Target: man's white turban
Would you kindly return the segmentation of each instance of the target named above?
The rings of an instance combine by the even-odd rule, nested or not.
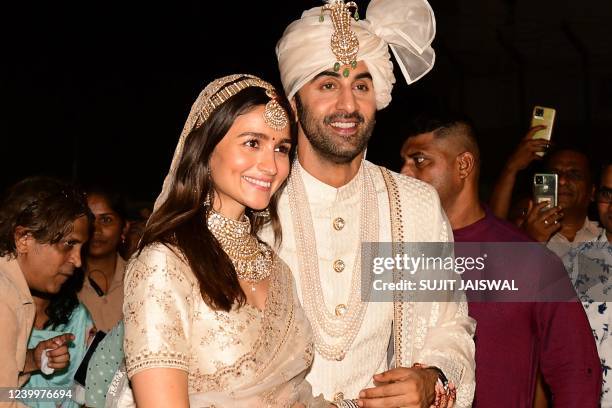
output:
[[[391,102],[391,92],[395,79],[388,49],[390,46],[408,84],[415,82],[427,73],[434,66],[435,54],[431,44],[435,35],[435,19],[432,9],[426,0],[371,0],[367,8],[365,20],[351,21],[351,27],[360,41],[357,61],[363,60],[372,76],[376,97],[377,109],[383,109]],[[321,72],[332,69],[337,59],[331,50],[330,41],[334,30],[329,13],[325,15],[324,22],[320,22],[321,8],[317,7],[303,12],[302,17],[289,25],[277,45],[276,50],[283,87],[290,100],[300,88]]]

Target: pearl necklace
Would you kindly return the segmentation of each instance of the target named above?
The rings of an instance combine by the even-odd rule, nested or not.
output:
[[[259,241],[255,236],[251,234],[251,227],[249,219],[244,214],[241,220],[234,220],[226,217],[211,209],[208,212],[207,224],[210,231],[215,237],[223,250],[229,257],[236,271],[238,278],[251,284],[251,290],[255,291],[255,284],[269,277],[272,269],[272,251],[270,247],[264,243]]]
[[[369,299],[371,280],[371,274],[366,274],[364,296],[362,300],[361,263],[362,258],[361,249],[357,252],[352,272],[350,293],[345,313],[339,316],[329,311],[322,292],[315,233],[308,199],[301,174],[301,167],[296,159],[293,165],[287,187],[290,208],[294,229],[301,286],[303,307],[312,327],[317,351],[326,359],[339,361],[343,360],[361,327]],[[356,181],[360,183],[359,193],[361,198],[360,213],[360,243],[378,242],[378,202],[372,177],[362,163],[358,175],[361,179]],[[323,334],[332,339],[329,343],[323,338]]]

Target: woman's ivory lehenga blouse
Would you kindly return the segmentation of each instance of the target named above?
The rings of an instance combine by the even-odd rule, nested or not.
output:
[[[298,401],[309,407],[328,407],[322,397],[313,398],[310,385],[304,378],[313,358],[313,345],[310,325],[298,301],[292,276],[286,264],[275,255],[265,309],[261,311],[255,307],[247,304],[240,308],[235,307],[229,312],[212,310],[202,299],[197,279],[177,248],[156,244],[145,248],[139,256],[130,263],[126,272],[124,309],[125,331],[124,345],[127,371],[130,378],[140,371],[156,367],[181,369],[188,373],[188,390],[191,407],[290,407]]]

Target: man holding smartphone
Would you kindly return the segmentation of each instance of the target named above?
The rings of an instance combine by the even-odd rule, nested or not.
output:
[[[534,135],[547,127],[543,125],[538,125],[530,128],[504,166],[502,171],[493,189],[490,202],[490,207],[494,215],[503,219],[507,219],[510,211],[513,190],[515,185],[518,174],[536,160],[541,160],[543,154],[549,146],[549,141],[541,138],[534,140]]]
[[[592,180],[589,161],[586,154],[574,148],[560,148],[549,153],[546,159],[546,172],[558,174],[558,199],[557,206],[549,208],[550,204],[546,202],[537,203],[532,201],[525,210],[526,219],[523,225],[529,236],[537,241],[548,243],[549,248],[562,258],[572,246],[576,248],[576,243],[589,241],[598,236],[601,231],[596,222],[587,219],[589,203],[593,201],[595,189]],[[512,194],[518,173],[526,168],[535,160],[539,160],[540,156],[536,154],[545,150],[549,142],[544,139],[533,139],[533,135],[543,127],[537,126],[530,129],[507,162],[493,189],[490,202],[492,213],[505,220],[508,216]]]
[[[576,149],[562,148],[551,153],[546,163],[547,171],[558,175],[558,206],[545,210],[546,203],[541,203],[533,206],[529,212],[525,226],[528,234],[533,238],[541,242],[547,242],[547,246],[561,258],[567,255],[571,248],[575,248],[583,242],[590,241],[597,238],[601,233],[601,229],[596,222],[588,219],[588,207],[594,199],[595,187],[592,178],[588,157],[582,152]]]

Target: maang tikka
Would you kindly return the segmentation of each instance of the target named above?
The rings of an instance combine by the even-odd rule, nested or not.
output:
[[[229,80],[234,79],[232,77],[225,79],[227,82],[220,84],[218,89],[211,95],[201,109],[196,121],[195,126],[200,126],[209,118],[213,111],[224,103],[230,98],[248,87],[257,87],[265,89],[266,95],[271,99],[266,104],[264,110],[264,122],[270,127],[275,130],[282,130],[288,126],[289,122],[289,118],[287,113],[283,107],[278,103],[278,96],[273,86],[267,82],[257,77],[246,74],[234,76],[237,81],[229,83]]]
[[[230,98],[248,87],[258,87],[266,90],[266,94],[270,99],[265,106],[263,118],[267,125],[276,130],[283,130],[289,123],[289,112],[284,110],[280,104],[274,87],[269,83],[253,75],[247,74],[233,74],[216,79],[207,85],[200,93],[192,106],[176,147],[170,168],[163,185],[162,190],[154,203],[154,212],[167,200],[182,155],[187,137],[194,129],[201,127],[214,111]],[[194,194],[197,194],[197,189],[194,189]],[[206,199],[201,205],[206,205]]]
[[[328,4],[321,7],[321,14],[319,18],[320,23],[324,21],[324,11],[330,11],[334,32],[331,38],[331,47],[332,51],[338,60],[335,64],[333,68],[336,72],[340,70],[341,65],[348,65],[354,69],[357,65],[357,56],[359,49],[359,41],[356,34],[351,28],[351,8],[354,9],[354,17],[355,21],[359,21],[358,7],[356,3],[352,1],[347,3],[342,0],[329,0]],[[350,73],[349,67],[345,67],[342,73],[343,77],[348,77]]]

